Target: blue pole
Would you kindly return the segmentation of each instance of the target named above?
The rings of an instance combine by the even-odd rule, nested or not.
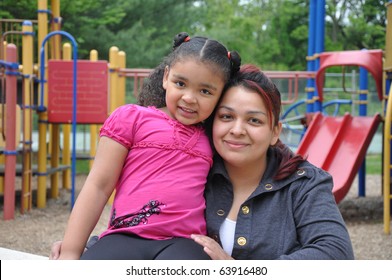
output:
[[[319,55],[320,54],[324,51],[325,23],[325,0],[318,0],[317,2],[316,13],[316,22],[315,49],[315,53]],[[314,95],[314,101],[315,99],[314,106],[314,111],[321,112],[322,110],[322,106],[320,100],[317,98],[318,96],[317,88],[315,88]],[[318,71],[320,67],[320,60],[318,56],[315,61],[314,70],[314,71]]]
[[[359,115],[362,116],[367,116],[367,104],[366,106],[368,87],[368,72],[365,68],[361,67],[360,66],[359,83],[360,93],[359,98],[360,102],[359,107]],[[358,173],[358,196],[361,197],[365,197],[366,195],[366,158],[361,165],[361,166]]]
[[[314,64],[314,60],[313,58],[315,50],[315,30],[316,26],[315,22],[316,18],[316,0],[311,0],[309,10],[309,23],[308,28],[309,26],[308,35],[308,50],[307,57],[308,55],[307,64],[307,71],[311,72],[315,71]],[[308,99],[306,110],[307,113],[311,113],[314,112],[313,105],[313,95],[315,86],[315,82],[314,78],[307,78],[307,101]]]
[[[40,104],[38,107],[38,111],[42,112],[46,110],[44,106],[44,95],[43,97],[44,89],[44,83],[46,83],[45,76],[45,56],[44,58],[45,49],[44,47],[49,38],[55,35],[62,35],[68,38],[71,42],[73,46],[73,103],[72,126],[72,153],[71,168],[72,178],[71,185],[72,183],[71,194],[71,209],[73,208],[75,200],[75,187],[76,165],[76,119],[77,99],[76,101],[77,93],[77,54],[78,50],[76,41],[72,35],[64,31],[53,31],[46,36],[43,41],[41,45],[40,54],[40,77],[41,97]]]

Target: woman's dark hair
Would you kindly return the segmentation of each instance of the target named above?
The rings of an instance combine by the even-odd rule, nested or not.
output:
[[[239,71],[241,59],[238,53],[234,51],[230,52],[220,43],[218,41],[199,36],[191,38],[189,36],[186,32],[181,32],[174,37],[173,44],[173,51],[153,70],[148,78],[143,84],[142,90],[138,96],[138,104],[144,106],[154,106],[158,108],[166,106],[165,96],[166,92],[162,85],[162,82],[166,66],[171,66],[180,61],[190,58],[197,59],[202,62],[209,63],[220,69],[225,83],[229,80],[232,75]]]
[[[278,89],[271,79],[266,76],[259,68],[253,65],[248,64],[242,66],[236,75],[235,74],[226,85],[221,98],[222,98],[227,90],[232,87],[241,86],[259,94],[263,100],[265,105],[268,110],[268,117],[270,121],[270,125],[271,129],[279,124],[281,109],[281,95]],[[300,155],[294,154],[287,145],[285,145],[279,138],[277,142],[274,146],[270,147],[276,154],[280,163],[279,167],[273,179],[280,180],[287,177],[297,170],[298,165],[306,160]],[[207,126],[211,129],[211,123]],[[210,118],[209,122],[214,118]]]

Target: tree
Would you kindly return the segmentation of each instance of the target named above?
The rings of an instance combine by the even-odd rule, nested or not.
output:
[[[291,1],[277,0],[273,1],[265,0],[242,1],[234,0],[227,1],[217,0],[204,0],[200,5],[207,16],[199,23],[198,28],[206,34],[223,42],[231,49],[234,49],[239,51],[244,62],[257,64],[263,68],[271,70],[278,69],[304,69],[306,63],[305,59],[307,44],[307,5],[302,1]]]
[[[116,46],[127,54],[127,67],[138,68],[154,68],[170,50],[172,38],[181,31],[186,31],[191,35],[202,35],[219,40],[231,50],[239,51],[244,63],[256,63],[264,69],[301,70],[306,69],[306,62],[309,16],[309,1],[293,0],[121,0],[112,1],[99,0],[61,0],[61,16],[63,20],[62,29],[72,34],[78,43],[79,58],[87,59],[91,49],[98,50],[100,59],[108,59],[109,47]],[[385,44],[386,8],[386,0],[326,0],[325,39],[325,51],[360,49],[384,49]],[[0,18],[37,19],[37,1],[18,0],[1,0]]]
[[[387,1],[383,0],[327,0],[326,13],[326,50],[332,51],[335,50],[354,50],[366,48],[369,49],[383,49],[385,45],[386,21],[386,10],[385,5]]]

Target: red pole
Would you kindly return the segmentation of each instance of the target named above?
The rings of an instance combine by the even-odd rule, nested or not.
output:
[[[6,50],[6,55],[7,61],[11,66],[6,68],[6,125],[5,129],[6,141],[4,155],[5,153],[5,169],[4,180],[5,184],[4,195],[4,220],[14,219],[15,205],[15,187],[16,165],[16,118],[17,76],[18,71],[17,56],[17,47],[13,44],[8,44]]]

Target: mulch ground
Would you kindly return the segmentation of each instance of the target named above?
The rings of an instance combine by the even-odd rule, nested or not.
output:
[[[346,223],[353,245],[356,259],[365,260],[392,260],[392,235],[385,234],[383,228],[383,200],[382,193],[381,176],[377,175],[369,175],[366,179],[366,197],[358,197],[358,183],[355,181],[346,197],[339,204],[339,208]],[[53,242],[62,239],[65,228],[70,211],[71,192],[62,188],[57,199],[48,198],[46,207],[43,209],[34,208],[28,212],[22,215],[17,207],[14,220],[3,221],[3,198],[0,203],[0,247],[18,250],[30,253],[48,256]],[[109,215],[109,207],[107,205],[93,234],[97,234],[105,229]],[[79,174],[76,178],[76,191],[80,190],[86,177]]]

